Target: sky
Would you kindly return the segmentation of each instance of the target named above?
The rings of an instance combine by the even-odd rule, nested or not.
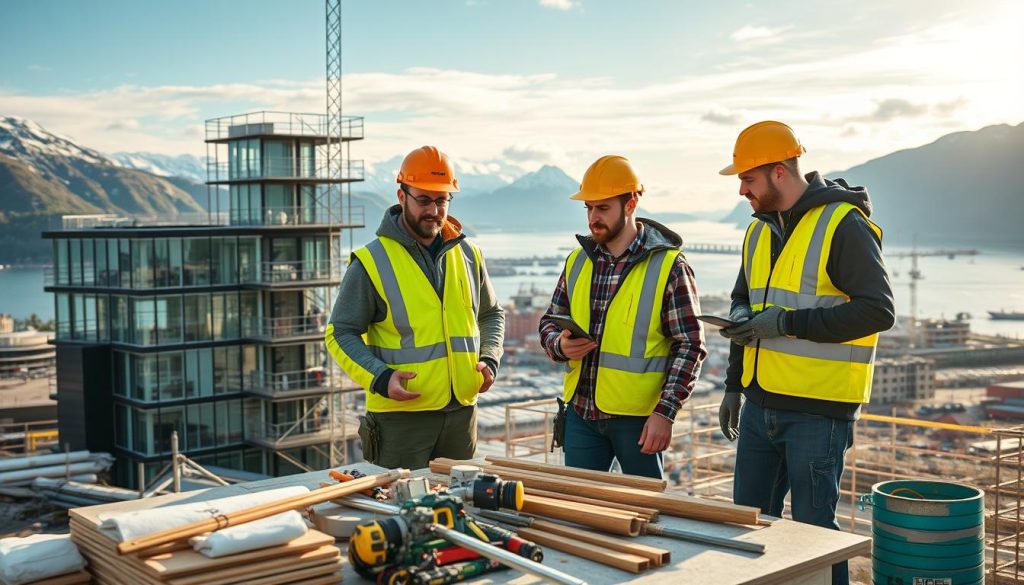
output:
[[[730,209],[738,200],[736,180],[716,173],[729,162],[736,135],[749,124],[771,118],[791,124],[808,152],[801,161],[805,170],[839,171],[897,150],[923,145],[951,132],[1024,121],[1024,38],[1024,2],[1005,0],[893,0],[744,2],[549,0],[437,0],[430,2],[380,0],[343,3],[343,114],[365,117],[365,140],[353,145],[352,155],[372,168],[424,144],[436,144],[465,169],[514,175],[552,163],[578,179],[593,160],[607,153],[629,156],[648,190],[643,206],[660,211]],[[206,119],[258,110],[324,112],[325,23],[324,0],[3,0],[0,4],[0,115],[20,115],[96,150],[204,155],[203,124]]]

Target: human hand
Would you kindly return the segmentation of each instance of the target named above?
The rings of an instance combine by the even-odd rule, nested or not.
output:
[[[417,373],[406,371],[395,371],[391,376],[387,387],[388,393],[387,397],[394,400],[401,401],[411,400],[420,397],[420,393],[412,392],[406,390],[403,382],[416,377]]]

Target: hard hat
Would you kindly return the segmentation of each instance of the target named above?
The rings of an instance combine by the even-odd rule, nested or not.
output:
[[[733,163],[721,170],[720,175],[733,175],[745,172],[761,165],[783,161],[801,155],[806,152],[790,127],[785,124],[775,121],[763,121],[748,127],[739,134],[735,144],[733,156]]]
[[[459,192],[458,181],[455,175],[454,168],[447,155],[432,146],[424,146],[409,153],[404,159],[397,177],[396,182],[428,191],[445,192]]]
[[[617,155],[607,155],[600,158],[589,167],[582,180],[579,191],[569,197],[574,200],[593,201],[606,199],[627,193],[644,193],[644,188],[630,162],[627,158]]]

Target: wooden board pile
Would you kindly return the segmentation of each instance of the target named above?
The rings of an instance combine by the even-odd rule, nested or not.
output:
[[[497,475],[505,480],[518,480],[524,484],[526,494],[521,512],[529,518],[529,526],[516,528],[519,535],[538,544],[634,573],[667,564],[670,560],[667,550],[635,543],[624,537],[634,537],[647,533],[649,524],[656,522],[661,514],[713,522],[755,525],[760,523],[758,509],[678,494],[665,493],[667,482],[651,478],[587,470],[509,458],[487,457],[480,469],[485,473]],[[455,465],[479,465],[474,462],[439,458],[430,462],[431,473],[448,475]],[[616,536],[598,535],[595,530]]]
[[[62,575],[40,580],[30,582],[25,585],[84,585],[92,582],[92,577],[87,571],[79,571],[73,573]]]
[[[302,510],[310,506],[393,481],[406,472],[389,472],[354,481],[349,484],[333,486],[266,503],[119,543],[99,529],[101,515],[143,509],[167,502],[159,498],[74,509],[70,511],[71,538],[89,562],[89,570],[100,585],[231,585],[244,583],[248,585],[284,585],[289,584],[324,585],[340,583],[341,556],[333,537],[315,530],[284,544],[211,559],[188,548],[188,538],[264,518],[290,510]]]

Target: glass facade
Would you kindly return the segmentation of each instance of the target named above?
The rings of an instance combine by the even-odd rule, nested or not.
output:
[[[116,446],[143,456],[166,454],[171,453],[171,436],[174,431],[178,432],[179,450],[184,451],[217,448],[235,445],[242,446],[244,435],[241,398],[225,400],[145,408],[123,403],[115,403],[115,442]]]

